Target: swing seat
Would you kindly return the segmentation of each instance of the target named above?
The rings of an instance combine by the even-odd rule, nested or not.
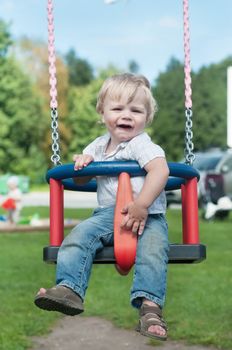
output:
[[[199,180],[199,173],[191,166],[179,163],[173,163],[169,162],[170,177],[165,188],[168,191],[178,189],[183,187],[182,196],[185,200],[181,203],[187,208],[182,208],[183,216],[186,215],[187,219],[183,217],[183,244],[178,243],[170,244],[169,257],[169,263],[195,263],[200,262],[206,258],[206,249],[205,245],[199,243],[198,230],[198,214],[197,207],[192,205],[193,199],[197,206],[197,198],[189,191],[187,183],[191,180]],[[119,176],[123,171],[131,175],[129,176],[146,176],[145,170],[140,168],[137,162],[133,161],[123,162],[125,161],[118,161],[116,162],[94,162],[78,172],[74,170],[73,164],[61,165],[49,170],[46,177],[48,183],[52,179],[56,181],[59,186],[67,190],[78,191],[95,192],[97,187],[96,181],[92,180],[88,183],[84,185],[76,185],[73,180],[74,177],[105,175],[112,176]],[[50,238],[50,246],[44,248],[43,257],[45,262],[52,263],[56,263],[58,251],[63,238],[61,236],[60,229],[56,224],[62,221],[62,211],[57,216],[57,221],[53,218],[54,227],[52,232],[59,237]],[[99,264],[116,264],[114,247],[108,246],[96,255],[94,263]],[[54,200],[55,206],[61,200],[58,195]],[[188,219],[191,223],[191,227],[189,227]]]
[[[169,264],[187,264],[198,263],[206,259],[206,246],[202,244],[170,244],[169,257]],[[116,261],[114,253],[114,246],[107,246],[100,252],[96,256],[94,260],[94,264],[116,264]],[[43,260],[48,263],[56,263],[59,247],[53,246],[49,246],[44,248],[43,253]]]

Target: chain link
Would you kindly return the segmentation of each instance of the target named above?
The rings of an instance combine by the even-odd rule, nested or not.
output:
[[[51,111],[51,120],[52,138],[52,151],[53,153],[51,157],[51,161],[52,161],[55,167],[57,164],[61,164],[60,159],[60,151],[59,142],[58,123],[58,112],[56,108],[52,108]]]
[[[194,159],[195,161],[195,156],[193,152],[194,150],[194,145],[192,141],[193,137],[192,126],[193,125],[192,120],[192,114],[193,116],[192,109],[190,108],[186,108],[185,111],[186,122],[185,127],[185,151],[184,149],[185,157],[185,163],[189,165],[193,165]]]

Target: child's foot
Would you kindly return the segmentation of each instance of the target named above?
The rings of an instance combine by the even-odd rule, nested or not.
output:
[[[162,312],[159,306],[156,304],[149,302],[144,302],[141,307],[140,312],[139,328],[138,329],[142,335],[146,336],[160,340],[167,340],[167,327],[165,322],[162,318]]]
[[[69,288],[61,285],[58,285],[54,287],[47,289],[41,288],[34,300],[35,305],[40,308],[49,311],[56,311],[60,312],[64,314],[73,316],[82,313],[84,309],[82,300],[79,295]]]

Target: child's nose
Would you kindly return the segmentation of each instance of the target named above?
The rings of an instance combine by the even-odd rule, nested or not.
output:
[[[122,118],[127,119],[131,119],[131,116],[130,111],[125,110],[122,116]]]

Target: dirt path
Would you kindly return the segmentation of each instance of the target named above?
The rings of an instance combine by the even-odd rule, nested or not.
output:
[[[207,348],[200,346],[187,346],[181,343],[169,341],[165,342],[161,342],[157,346],[153,347],[149,345],[149,339],[140,335],[136,332],[116,328],[108,321],[95,317],[64,317],[63,319],[58,321],[57,325],[49,335],[45,337],[33,337],[34,345],[33,350],[125,350],[176,350],[217,350],[214,348]]]

